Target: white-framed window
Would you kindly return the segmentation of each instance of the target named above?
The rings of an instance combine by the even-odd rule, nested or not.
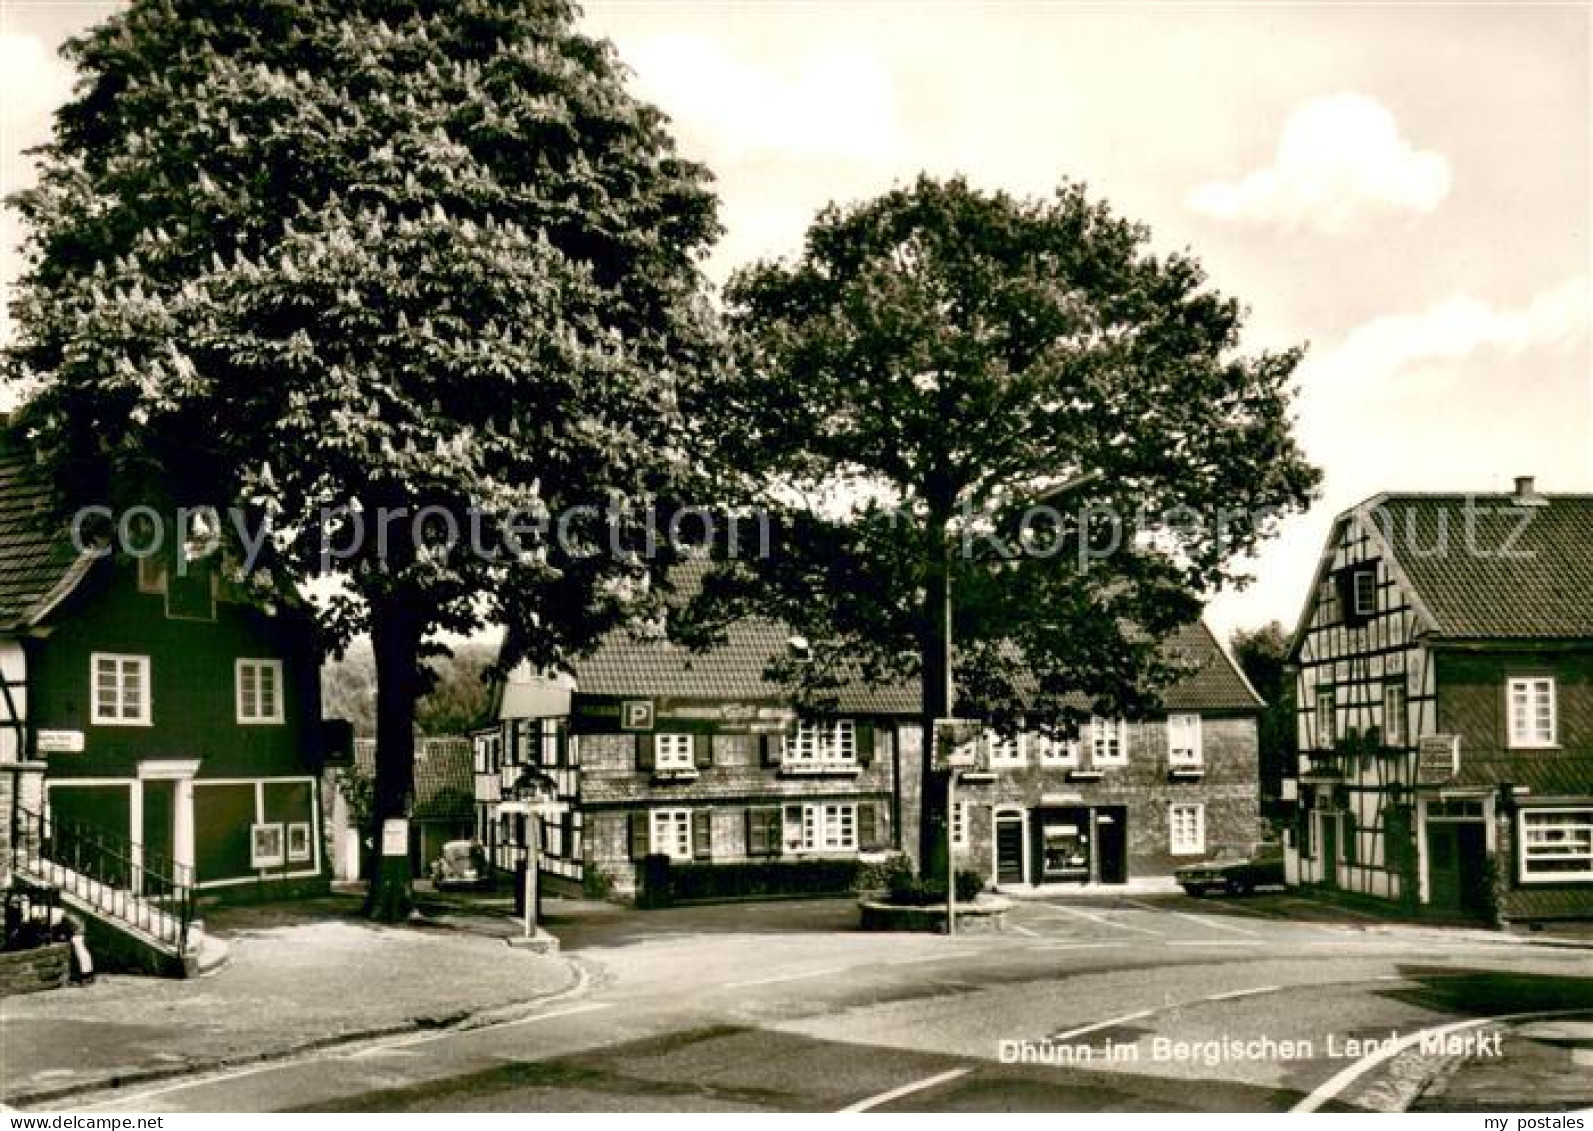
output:
[[[1203,750],[1201,716],[1194,713],[1175,713],[1168,715],[1166,723],[1168,742],[1169,765],[1173,767],[1190,767],[1203,765]]]
[[[1524,809],[1520,811],[1522,850],[1520,857],[1520,874],[1522,882],[1548,882],[1572,880],[1593,880],[1593,808],[1556,808],[1552,809]]]
[[[687,809],[653,809],[650,814],[650,852],[656,855],[665,855],[678,860],[692,860],[692,834],[691,811]]]
[[[283,823],[258,823],[251,826],[251,867],[257,869],[282,866],[286,861],[285,842],[285,827]]]
[[[1092,765],[1126,765],[1128,758],[1127,723],[1123,720],[1093,718],[1090,724],[1090,737]]]
[[[1024,735],[1016,732],[1004,735],[996,730],[987,730],[984,737],[989,755],[989,762],[992,767],[1020,765],[1024,760]]]
[[[785,760],[800,764],[844,763],[850,765],[856,762],[856,729],[854,721],[849,718],[831,721],[802,720],[798,722],[795,733],[787,744]]]
[[[1321,689],[1316,694],[1316,706],[1315,710],[1317,734],[1317,747],[1323,749],[1331,747],[1336,740],[1336,697],[1333,689]]]
[[[967,802],[958,801],[953,804],[950,815],[951,833],[951,839],[953,847],[962,848],[968,844]]]
[[[1514,748],[1541,748],[1555,746],[1557,730],[1555,680],[1550,677],[1509,678],[1508,685],[1508,710],[1510,746]]]
[[[1077,738],[1072,739],[1035,732],[1029,739],[1037,751],[1040,763],[1045,766],[1078,766],[1080,744]]]
[[[1366,617],[1374,615],[1376,611],[1377,578],[1374,570],[1369,568],[1359,568],[1351,574],[1353,609],[1356,616]]]
[[[694,767],[693,746],[693,736],[688,733],[658,733],[653,736],[654,748],[655,768],[660,770],[681,769],[689,769]]]
[[[1169,852],[1174,855],[1192,855],[1201,854],[1205,852],[1204,806],[1199,803],[1174,803],[1169,806]]]
[[[236,711],[237,722],[241,724],[279,724],[284,722],[281,660],[271,659],[237,659],[235,667]]]
[[[1408,744],[1407,725],[1408,696],[1405,686],[1401,684],[1386,684],[1383,693],[1383,741],[1386,746],[1401,747]]]
[[[150,725],[152,719],[150,685],[150,661],[148,656],[105,653],[93,653],[91,657],[92,720],[95,725]]]
[[[853,803],[812,803],[786,807],[786,823],[785,836],[788,849],[794,852],[822,852],[855,851],[858,845],[857,830],[857,805]]]

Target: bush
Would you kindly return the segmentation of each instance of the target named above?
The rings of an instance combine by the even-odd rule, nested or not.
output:
[[[909,874],[900,877],[890,886],[888,902],[900,906],[929,906],[946,903],[946,887],[944,881],[926,879]],[[962,870],[955,873],[956,899],[963,903],[972,902],[985,888],[985,879],[979,872],[972,870]]]
[[[584,896],[596,900],[606,900],[612,897],[615,887],[615,877],[599,865],[588,864],[584,867],[582,884]]]
[[[814,860],[708,864],[673,864],[669,871],[669,894],[672,901],[723,900],[777,896],[812,896],[842,895],[856,890],[862,866],[857,860]]]
[[[913,875],[913,866],[910,858],[905,853],[894,853],[881,860],[860,863],[854,889],[858,893],[890,891],[901,881],[911,879]]]

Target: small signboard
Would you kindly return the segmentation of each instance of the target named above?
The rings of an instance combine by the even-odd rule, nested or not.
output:
[[[406,857],[409,853],[409,821],[401,818],[385,819],[382,826],[381,854],[385,857]]]
[[[82,730],[38,730],[36,737],[36,748],[39,753],[82,753],[85,748],[85,736]]]
[[[943,771],[976,769],[980,767],[983,742],[984,724],[977,720],[957,719],[935,719],[934,726],[934,763],[937,769]]]
[[[652,699],[644,700],[626,700],[621,703],[620,716],[620,726],[622,731],[651,731],[655,724],[655,707]]]
[[[1425,785],[1443,784],[1453,778],[1459,772],[1460,746],[1460,736],[1452,734],[1435,734],[1421,737],[1418,744],[1418,784]]]

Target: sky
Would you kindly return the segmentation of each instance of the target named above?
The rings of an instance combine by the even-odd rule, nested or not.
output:
[[[1381,490],[1501,491],[1526,474],[1545,492],[1593,492],[1593,288],[1593,8],[1586,4],[1082,4],[907,0],[871,3],[590,0],[582,26],[615,42],[637,93],[666,111],[681,150],[714,170],[727,232],[706,267],[716,283],[750,260],[796,254],[812,215],[827,203],[861,201],[925,172],[1025,195],[1046,195],[1064,179],[1082,182],[1120,215],[1148,224],[1156,251],[1189,250],[1204,264],[1212,285],[1249,308],[1243,349],[1308,348],[1298,374],[1297,437],[1325,474],[1321,499],[1248,564],[1254,583],[1216,597],[1207,614],[1219,633],[1297,617],[1333,514]],[[68,95],[73,77],[55,55],[62,38],[112,12],[110,3],[0,0],[0,181],[8,193],[32,180],[25,149],[49,136],[51,110]],[[11,278],[16,228],[6,215],[0,268]]]

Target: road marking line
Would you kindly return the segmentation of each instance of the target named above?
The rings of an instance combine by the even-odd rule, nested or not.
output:
[[[954,950],[940,953],[886,961],[883,965],[894,966],[933,962],[956,957],[975,955],[985,952],[973,950]]]
[[[1283,988],[1279,985],[1270,985],[1246,989],[1238,990],[1210,996],[1204,1000],[1211,1002],[1224,1001],[1277,992]]]
[[[741,988],[780,983],[834,974],[843,973],[843,967],[833,967],[792,974],[783,975],[751,980],[725,983],[722,988]]]
[[[1092,949],[1113,949],[1126,947],[1127,943],[1121,942],[1086,942],[1072,943],[1060,942],[1028,945],[1022,948],[1031,951],[1058,951]]]
[[[1171,914],[1210,928],[1253,937],[1260,937],[1258,932],[1238,927],[1192,913],[1160,908],[1132,899],[1124,898],[1121,902],[1143,909],[1162,914]]]
[[[1338,1096],[1351,1084],[1377,1066],[1422,1041],[1488,1025],[1527,1019],[1584,1014],[1587,1009],[1571,1009],[1547,1012],[1529,1012],[1470,1019],[1428,1028],[1411,1033],[1351,1064],[1320,1085],[1291,1109],[1290,1113],[1307,1113],[1317,1111],[1322,1105]]]
[[[1038,932],[1017,924],[1008,924],[1006,928],[1013,932],[1023,936],[1036,938],[1041,937]]]
[[[1059,1042],[1100,1030],[1115,1027],[1130,1021],[1142,1019],[1150,1016],[1157,1010],[1153,1009],[1146,1009],[1055,1034],[1049,1040]]]
[[[973,1068],[965,1067],[947,1071],[885,1092],[840,1109],[841,1113],[853,1113],[867,1111],[907,1095],[920,1091],[925,1090],[961,1077],[971,1072]]]
[[[1101,925],[1150,935],[1162,938],[1162,932],[1140,927],[1128,925],[1082,911],[1053,904],[1047,906],[1061,913],[1078,917]]]

